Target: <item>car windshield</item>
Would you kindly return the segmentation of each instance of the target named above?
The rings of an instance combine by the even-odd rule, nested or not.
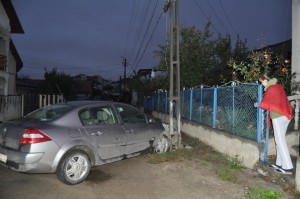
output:
[[[63,115],[69,111],[74,107],[66,104],[53,104],[55,105],[51,105],[40,108],[33,112],[25,116],[26,119],[29,119],[41,121],[50,121],[54,120],[62,115]]]

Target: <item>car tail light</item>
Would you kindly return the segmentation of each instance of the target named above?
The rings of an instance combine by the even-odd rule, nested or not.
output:
[[[20,141],[20,144],[31,144],[44,142],[52,140],[46,135],[40,131],[36,129],[28,128],[30,129],[26,129]]]

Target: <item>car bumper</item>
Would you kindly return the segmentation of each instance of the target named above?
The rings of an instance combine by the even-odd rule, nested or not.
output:
[[[48,144],[43,143],[42,148],[45,148],[51,149],[52,152],[47,153],[39,151],[46,151],[44,150],[36,151],[33,149],[37,148],[41,148],[40,146],[36,146],[42,144],[35,144],[35,146],[31,145],[30,149],[31,148],[30,152],[23,152],[15,150],[4,148],[0,146],[0,156],[2,156],[2,158],[0,158],[0,164],[9,168],[10,169],[20,172],[33,173],[49,173],[53,172],[53,162],[55,155],[58,150],[58,149],[57,145],[52,142],[46,143]]]

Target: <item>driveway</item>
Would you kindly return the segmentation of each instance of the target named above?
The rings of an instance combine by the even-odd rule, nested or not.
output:
[[[173,162],[157,164],[151,164],[147,162],[147,155],[125,160],[98,167],[92,169],[88,179],[82,183],[74,186],[69,186],[62,183],[58,180],[55,174],[28,174],[18,173],[0,166],[0,198],[7,199],[33,199],[37,198],[50,199],[134,199],[198,199],[213,199],[220,198],[224,199],[243,198],[250,187],[260,186],[277,191],[283,192],[279,186],[273,183],[261,179],[257,173],[250,170],[244,170],[238,174],[239,181],[235,183],[221,180],[215,173],[215,169],[209,162],[193,161]],[[285,193],[286,198],[293,198]]]

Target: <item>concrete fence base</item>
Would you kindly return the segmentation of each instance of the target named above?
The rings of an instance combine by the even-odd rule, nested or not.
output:
[[[245,167],[253,169],[255,165],[259,160],[259,150],[258,145],[256,141],[250,140],[235,136],[217,129],[214,129],[188,120],[182,119],[181,122],[181,131],[188,135],[198,139],[208,145],[212,146],[215,150],[232,157],[238,156],[242,161]],[[291,132],[286,137],[287,141],[291,155],[297,156],[299,152],[298,148],[299,146],[298,132]],[[169,115],[163,113],[152,111],[153,116],[160,119],[165,123],[169,123]],[[276,155],[274,140],[273,138],[269,138],[269,151],[268,155]]]

